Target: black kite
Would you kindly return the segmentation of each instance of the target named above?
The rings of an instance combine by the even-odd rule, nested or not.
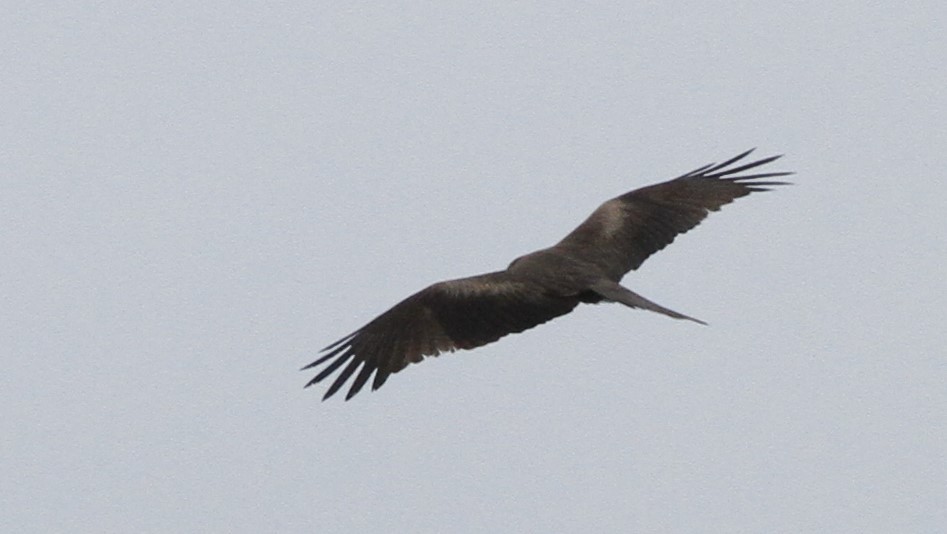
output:
[[[627,271],[636,269],[651,255],[669,245],[677,235],[696,227],[709,213],[736,199],[786,182],[763,180],[793,174],[785,171],[735,176],[780,158],[774,156],[732,167],[752,150],[719,164],[710,164],[663,183],[640,188],[603,203],[586,220],[556,245],[519,257],[504,270],[471,277],[439,282],[415,293],[359,329],[321,350],[326,353],[303,370],[329,362],[306,386],[318,383],[343,367],[322,399],[332,396],[358,370],[345,400],[359,392],[374,372],[372,390],[381,387],[391,374],[441,352],[475,348],[495,341],[508,334],[520,332],[570,312],[580,303],[614,302],[704,324],[702,321],[660,306],[618,284]]]

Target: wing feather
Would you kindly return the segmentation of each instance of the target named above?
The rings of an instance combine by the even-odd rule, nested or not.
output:
[[[493,342],[508,334],[518,333],[571,311],[579,302],[577,297],[560,297],[549,294],[536,284],[516,279],[505,271],[437,283],[405,299],[355,332],[329,345],[318,359],[303,369],[310,369],[329,362],[306,386],[320,382],[347,363],[326,392],[324,400],[337,392],[362,364],[346,396],[348,400],[360,391],[374,372],[373,389],[380,387],[390,375],[429,356],[459,349],[470,349]]]
[[[776,160],[782,156],[773,156],[734,167],[729,167],[751,154],[751,150],[718,164],[705,165],[669,181],[637,189],[603,203],[593,214],[555,246],[561,248],[573,257],[594,263],[603,269],[610,278],[617,281],[629,271],[637,268],[650,256],[670,244],[677,236],[695,227],[710,213],[740,197],[787,183],[764,179],[790,175],[790,172],[771,172],[737,176],[741,172],[756,168]]]

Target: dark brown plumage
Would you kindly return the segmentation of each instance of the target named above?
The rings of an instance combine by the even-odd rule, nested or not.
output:
[[[307,388],[342,368],[322,399],[331,397],[355,374],[345,400],[357,394],[374,374],[372,389],[380,388],[392,373],[442,352],[475,348],[495,341],[508,334],[518,333],[570,312],[581,302],[612,301],[681,319],[702,322],[654,303],[618,284],[627,272],[638,268],[648,257],[671,243],[676,236],[696,226],[711,212],[740,197],[786,182],[760,180],[792,174],[786,171],[734,176],[780,158],[775,156],[731,167],[750,153],[752,149],[722,163],[703,166],[670,181],[637,189],[601,204],[584,222],[554,246],[516,258],[506,270],[436,283],[403,300],[361,328],[321,350],[326,353],[303,370],[329,363],[307,384]]]

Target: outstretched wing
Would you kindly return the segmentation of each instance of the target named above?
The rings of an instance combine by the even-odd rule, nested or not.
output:
[[[578,227],[554,247],[565,249],[570,256],[592,262],[604,269],[609,277],[617,281],[629,271],[637,268],[651,255],[667,246],[679,235],[697,226],[709,213],[738,198],[757,191],[766,191],[771,186],[786,185],[786,182],[764,180],[768,178],[790,175],[792,172],[774,172],[743,175],[738,174],[774,161],[782,156],[774,156],[737,166],[731,166],[750,154],[750,150],[722,163],[706,165],[669,181],[635,190],[605,202]]]
[[[425,356],[435,356],[442,352],[473,348],[493,342],[508,334],[521,332],[571,311],[578,303],[578,298],[562,298],[549,295],[538,286],[512,278],[505,270],[467,278],[436,283],[402,301],[358,330],[323,349],[324,355],[302,369],[308,369],[329,362],[306,386],[318,383],[344,365],[322,399],[329,398],[362,366],[346,396],[346,400],[358,393],[374,372],[373,389],[380,387],[390,375],[403,369],[409,364],[422,361]]]

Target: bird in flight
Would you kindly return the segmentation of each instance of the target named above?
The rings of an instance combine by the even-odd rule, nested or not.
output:
[[[632,191],[602,203],[583,223],[555,245],[516,258],[505,270],[435,283],[403,300],[357,330],[321,350],[321,356],[302,370],[326,364],[305,387],[319,383],[341,368],[322,400],[331,397],[355,374],[345,400],[356,395],[373,375],[372,390],[380,388],[391,375],[428,356],[486,345],[512,333],[518,333],[572,311],[580,303],[618,302],[627,306],[705,324],[699,320],[659,305],[618,284],[626,273],[639,267],[648,257],[670,244],[679,235],[695,227],[710,213],[740,197],[787,183],[768,179],[793,174],[789,172],[744,173],[778,159],[779,155],[740,164],[752,149],[722,163],[705,165],[671,180]]]

